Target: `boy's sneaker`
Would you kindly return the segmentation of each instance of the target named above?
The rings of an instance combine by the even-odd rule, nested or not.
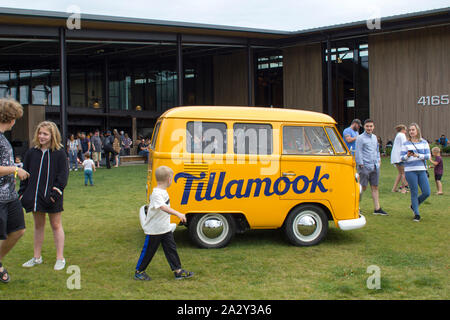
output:
[[[43,262],[43,260],[42,256],[36,259],[35,257],[34,257],[26,262],[22,265],[23,267],[30,268],[36,265],[44,263]]]
[[[181,279],[188,278],[192,277],[194,274],[193,272],[187,271],[183,269],[182,268],[180,272],[174,272],[175,279],[177,280]]]
[[[61,259],[63,260],[56,260],[56,262],[54,266],[54,270],[60,271],[58,270],[63,270],[65,267],[66,262],[65,259]]]
[[[413,221],[416,222],[420,222],[420,218],[421,219],[419,215],[415,215]]]
[[[379,215],[386,216],[389,214],[386,212],[380,207],[377,211],[376,209],[373,214],[375,215]]]
[[[134,279],[136,280],[149,281],[151,280],[150,276],[147,275],[145,271],[140,271],[142,272],[136,271],[135,270]]]

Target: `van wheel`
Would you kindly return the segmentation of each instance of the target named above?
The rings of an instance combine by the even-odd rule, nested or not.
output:
[[[225,215],[214,213],[209,213],[207,214],[193,214],[189,222],[188,229],[189,235],[192,241],[198,246],[202,248],[218,248],[225,247],[231,240],[235,233],[236,228],[234,219],[229,215]]]
[[[294,245],[299,246],[310,246],[318,244],[326,235],[328,230],[328,219],[326,214],[320,207],[313,205],[303,205],[290,212],[285,222],[284,227],[285,234],[290,242]]]

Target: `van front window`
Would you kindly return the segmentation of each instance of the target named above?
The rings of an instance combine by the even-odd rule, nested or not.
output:
[[[327,155],[334,154],[332,147],[323,128],[324,127],[296,126],[285,126],[283,129],[283,154],[310,155],[323,154]]]

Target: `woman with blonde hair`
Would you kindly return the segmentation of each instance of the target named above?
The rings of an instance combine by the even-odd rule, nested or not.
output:
[[[25,181],[21,181],[19,192],[18,192],[23,206],[26,212],[33,212],[34,224],[34,254],[33,258],[23,264],[23,267],[32,267],[43,262],[41,253],[44,236],[46,217],[46,213],[48,214],[56,248],[56,262],[54,268],[56,270],[62,270],[65,266],[65,261],[63,253],[65,236],[62,224],[61,214],[63,210],[63,192],[68,180],[69,174],[67,156],[61,141],[61,136],[56,124],[50,121],[43,121],[36,128],[33,141],[34,147],[30,148],[26,153],[23,161],[24,169],[30,173],[30,178]]]
[[[397,187],[401,180],[400,192],[406,193],[407,191],[408,184],[405,177],[404,166],[400,156],[403,143],[407,140],[406,135],[406,125],[400,124],[395,127],[397,133],[395,137],[391,153],[391,164],[395,165],[397,169],[398,174],[395,180],[394,185],[391,192],[397,192]]]
[[[401,160],[404,161],[405,171],[405,176],[410,188],[411,196],[411,209],[414,213],[414,217],[413,221],[419,222],[421,218],[419,211],[419,205],[425,201],[431,194],[427,172],[426,160],[430,160],[430,150],[428,142],[422,138],[420,127],[415,123],[411,123],[408,128],[408,139],[403,144],[401,154]],[[419,196],[419,187],[423,193]]]

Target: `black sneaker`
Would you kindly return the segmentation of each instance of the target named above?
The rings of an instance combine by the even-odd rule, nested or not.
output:
[[[140,271],[142,272],[135,271],[134,278],[136,280],[146,281],[150,281],[151,280],[150,276],[149,276],[144,272],[146,271]]]
[[[420,215],[415,215],[413,221],[416,222],[420,222],[420,218],[421,220]]]
[[[187,271],[183,269],[182,268],[180,272],[174,272],[175,279],[179,280],[180,279],[189,278],[193,276],[194,274],[193,272]]]
[[[379,215],[386,216],[389,214],[386,212],[380,207],[377,211],[376,209],[373,214],[375,215]]]

